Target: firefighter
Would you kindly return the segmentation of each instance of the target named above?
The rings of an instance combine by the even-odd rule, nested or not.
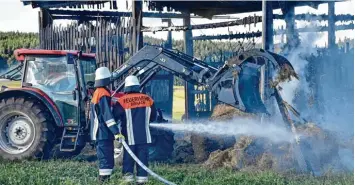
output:
[[[96,141],[96,147],[97,157],[99,161],[99,181],[102,182],[107,180],[111,176],[114,165],[114,139],[123,139],[124,137],[120,133],[119,126],[114,119],[113,115],[111,111],[111,100],[110,91],[107,87],[110,83],[111,73],[107,67],[101,67],[96,70],[95,75],[95,82],[94,86],[96,89],[93,95],[91,105],[91,136],[93,141]]]
[[[148,166],[148,146],[152,141],[149,126],[150,122],[156,119],[157,113],[152,98],[147,95],[140,92],[140,84],[138,78],[135,76],[128,76],[125,80],[124,95],[119,98],[117,106],[113,110],[115,116],[118,116],[118,118],[121,122],[122,133],[126,139],[125,140],[128,144],[130,148],[133,152],[144,165]],[[134,182],[134,168],[135,162],[126,150],[124,150],[123,159],[123,167],[122,172],[124,176],[124,180],[127,182]],[[148,180],[148,175],[146,171],[137,164],[136,165],[136,182],[139,184],[145,184]]]

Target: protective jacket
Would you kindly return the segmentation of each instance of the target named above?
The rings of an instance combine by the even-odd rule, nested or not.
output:
[[[122,133],[125,137],[126,141],[129,145],[145,144],[153,142],[152,141],[149,126],[149,122],[156,120],[156,110],[152,98],[147,95],[140,93],[130,93],[123,96],[119,98],[118,103],[113,110],[115,116],[116,116],[121,120]]]
[[[92,110],[90,115],[91,127],[91,139],[94,140],[112,140],[116,138],[114,136],[119,134],[119,126],[114,119],[114,118],[111,111],[111,97],[108,89],[107,89],[103,87],[100,87],[95,90],[91,103],[91,110]]]

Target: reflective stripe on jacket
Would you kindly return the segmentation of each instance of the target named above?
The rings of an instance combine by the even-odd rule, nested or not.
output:
[[[156,110],[152,98],[147,95],[140,93],[134,93],[130,94],[126,94],[118,99],[118,103],[114,109],[114,115],[118,117],[121,121],[122,127],[122,133],[125,137],[125,138],[129,145],[144,144],[153,142],[152,141],[149,126],[150,121],[154,121],[156,118]]]
[[[101,140],[114,139],[114,135],[119,134],[119,126],[114,119],[113,115],[111,111],[111,99],[109,91],[105,88],[99,88],[95,89],[91,103],[91,112],[90,116],[91,128],[91,139],[94,140]]]

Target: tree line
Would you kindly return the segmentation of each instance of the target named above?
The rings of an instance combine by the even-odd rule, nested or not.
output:
[[[13,53],[15,49],[22,48],[34,48],[38,47],[39,44],[38,35],[37,33],[33,33],[13,32],[0,32],[0,69],[5,67],[6,69],[7,65],[11,65],[14,60],[14,58]]]
[[[39,42],[38,33],[9,32],[0,32],[0,68],[4,68],[7,64],[11,65],[14,59],[13,54],[14,50],[20,48],[38,48]],[[222,41],[194,41],[194,56],[202,60],[204,60],[212,54],[219,55],[221,51],[233,51],[238,47],[238,43],[234,41],[220,42]],[[152,37],[144,37],[144,42],[149,44],[156,45],[160,45],[164,46],[165,40]],[[178,50],[183,51],[184,47],[184,42],[181,40],[173,40],[173,48]],[[219,59],[215,58],[215,62]]]

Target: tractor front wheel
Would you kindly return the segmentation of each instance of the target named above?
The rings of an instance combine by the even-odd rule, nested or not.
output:
[[[26,99],[22,97],[11,97],[9,98],[0,100],[0,158],[8,160],[22,160],[34,158],[39,158],[43,159],[48,158],[53,145],[55,135],[53,126],[51,125],[52,119],[46,108],[36,101],[30,99]]]

